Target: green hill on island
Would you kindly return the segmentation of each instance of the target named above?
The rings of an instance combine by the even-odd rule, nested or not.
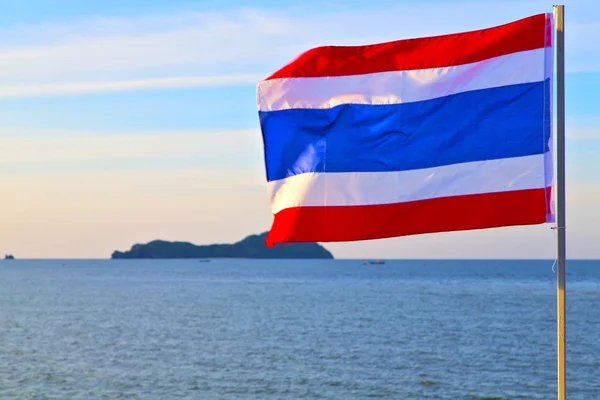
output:
[[[112,254],[111,259],[174,259],[197,258],[262,258],[333,259],[333,255],[322,246],[316,243],[298,243],[272,248],[265,246],[266,232],[261,234],[249,236],[238,242],[231,244],[196,245],[188,242],[173,242],[157,240],[144,244],[134,244],[130,250],[124,252],[116,251]]]

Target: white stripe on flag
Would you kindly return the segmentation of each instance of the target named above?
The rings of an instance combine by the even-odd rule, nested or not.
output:
[[[383,172],[313,173],[304,173],[268,183],[268,189],[274,214],[286,208],[306,206],[350,206],[398,203],[444,197],[541,188],[547,187],[550,182],[546,182],[544,170],[544,154],[530,156],[455,164],[441,167],[405,171]]]
[[[331,77],[283,78],[258,82],[257,99],[259,111],[274,111],[298,108],[315,109],[327,109],[343,104],[361,104],[378,105],[408,103],[432,99],[468,91],[518,84],[543,81],[545,77],[545,48],[509,54],[473,63],[456,66],[417,70],[395,71],[369,74]]]

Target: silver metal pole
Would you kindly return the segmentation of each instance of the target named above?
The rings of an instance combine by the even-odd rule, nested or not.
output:
[[[564,5],[555,5],[556,44],[557,50],[557,147],[557,178],[556,182],[557,194],[557,279],[557,378],[558,400],[566,400],[566,341],[565,312],[566,284],[565,275],[566,253],[566,229],[565,206],[565,95],[564,80],[565,76],[564,65]]]

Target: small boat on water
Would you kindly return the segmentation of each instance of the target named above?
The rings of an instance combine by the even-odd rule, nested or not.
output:
[[[14,260],[14,256],[11,254],[5,254],[5,255],[4,259],[7,260]]]
[[[377,260],[364,261],[363,264],[364,265],[370,264],[373,265],[379,265],[384,264],[386,263],[382,260],[377,259]]]

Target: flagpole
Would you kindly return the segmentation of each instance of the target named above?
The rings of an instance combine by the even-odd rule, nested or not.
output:
[[[558,400],[566,400],[566,345],[565,312],[566,284],[565,275],[566,253],[565,185],[565,112],[564,65],[564,5],[555,5],[555,20],[557,55],[557,179],[556,183],[557,191],[557,304],[557,346]]]

